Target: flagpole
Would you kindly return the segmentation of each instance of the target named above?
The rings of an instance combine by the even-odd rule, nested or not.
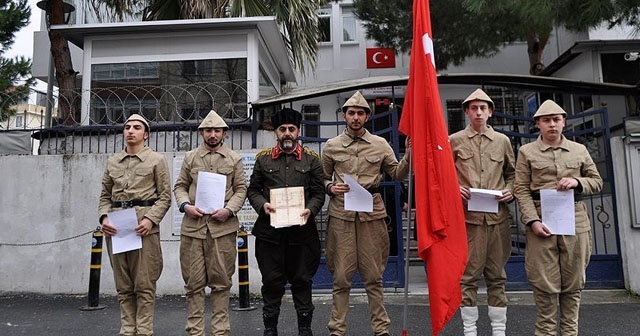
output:
[[[404,291],[403,325],[402,336],[408,336],[408,332],[407,328],[408,322],[408,295],[409,273],[409,260],[411,233],[412,204],[413,187],[412,178],[413,174],[412,167],[412,154],[409,158],[409,174],[408,178],[407,215],[406,234],[405,243],[405,268]]]

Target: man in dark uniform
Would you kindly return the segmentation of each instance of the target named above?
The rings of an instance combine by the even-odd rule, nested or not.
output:
[[[271,117],[277,139],[276,146],[261,151],[257,155],[247,194],[251,205],[259,215],[251,233],[256,237],[255,254],[262,275],[263,319],[265,327],[264,336],[277,336],[277,327],[282,297],[285,291],[285,284],[289,282],[298,319],[299,336],[312,336],[311,324],[314,307],[312,301],[312,279],[318,268],[320,260],[320,245],[315,216],[320,212],[325,200],[321,163],[318,155],[309,149],[303,149],[298,140],[300,124],[302,117],[300,113],[294,110],[285,108]],[[300,213],[304,224],[278,228],[272,227],[271,218],[278,210],[270,201],[270,193],[272,189],[293,187],[304,187],[305,210]]]

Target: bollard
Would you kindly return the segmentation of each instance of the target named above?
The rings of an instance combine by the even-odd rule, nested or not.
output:
[[[100,284],[101,262],[102,256],[103,234],[100,227],[97,227],[92,236],[91,258],[89,282],[88,305],[80,308],[79,310],[88,311],[104,309],[107,306],[99,304],[99,290]]]
[[[238,232],[237,242],[238,254],[238,267],[239,289],[239,306],[232,310],[243,311],[253,310],[257,308],[250,305],[249,280],[248,248],[248,234],[243,226]]]

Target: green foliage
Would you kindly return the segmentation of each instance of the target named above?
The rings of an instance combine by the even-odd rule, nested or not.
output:
[[[513,28],[517,26],[513,19],[501,11],[479,15],[473,13],[465,8],[462,0],[430,0],[432,30],[434,42],[436,65],[438,69],[445,69],[450,65],[459,65],[467,58],[472,56],[487,57],[496,53],[504,44],[515,40],[522,36],[522,32]],[[387,1],[383,0],[356,0],[354,3],[357,17],[362,20],[367,31],[367,38],[374,40],[382,47],[390,47],[402,52],[410,51],[412,39],[412,0]]]
[[[561,26],[573,31],[583,31],[597,26],[602,23],[608,23],[610,27],[621,24],[628,24],[640,27],[640,5],[637,0],[431,0],[430,5],[435,54],[438,69],[444,69],[450,65],[460,65],[467,57],[490,57],[505,44],[518,40],[528,40],[530,54],[541,53],[548,38],[554,27]],[[412,0],[355,0],[356,13],[368,30],[367,37],[376,41],[381,46],[395,48],[400,51],[409,51],[412,39]]]
[[[15,34],[22,28],[29,24],[30,10],[26,0],[12,1],[14,0],[0,0],[0,43],[1,47],[0,52],[0,121],[4,121],[15,112],[13,105],[27,97],[34,80],[30,75],[31,71],[31,61],[24,57],[18,57],[10,59],[4,57],[5,53],[13,43],[15,38]]]

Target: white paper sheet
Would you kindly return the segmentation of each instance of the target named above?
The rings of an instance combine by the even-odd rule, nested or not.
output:
[[[345,201],[344,202],[345,210],[357,211],[362,212],[373,212],[373,196],[353,178],[345,174],[344,177],[344,182],[348,184],[351,190],[345,194],[344,197]]]
[[[196,188],[196,193],[195,206],[204,211],[205,214],[211,214],[216,210],[224,207],[224,202],[226,187],[226,176],[224,175],[213,173],[200,171],[198,174],[198,180]]]
[[[117,231],[116,235],[112,236],[112,250],[113,254],[116,254],[142,248],[142,240],[140,236],[136,234],[135,229],[138,224],[136,213],[134,208],[129,208],[121,210],[114,211],[107,214],[108,218],[110,224],[116,227]]]
[[[552,234],[559,235],[575,235],[575,218],[574,195],[574,190],[560,191],[553,189],[544,189],[540,191],[542,222],[548,227]]]
[[[502,191],[496,190],[481,189],[475,188],[470,188],[470,197],[467,203],[468,205],[468,211],[472,211],[492,213],[498,213],[498,200],[495,198],[502,196]]]
[[[270,216],[271,227],[279,228],[305,224],[304,222],[304,218],[299,215],[305,210],[304,187],[290,187],[286,188],[270,189],[270,202],[277,211]]]

